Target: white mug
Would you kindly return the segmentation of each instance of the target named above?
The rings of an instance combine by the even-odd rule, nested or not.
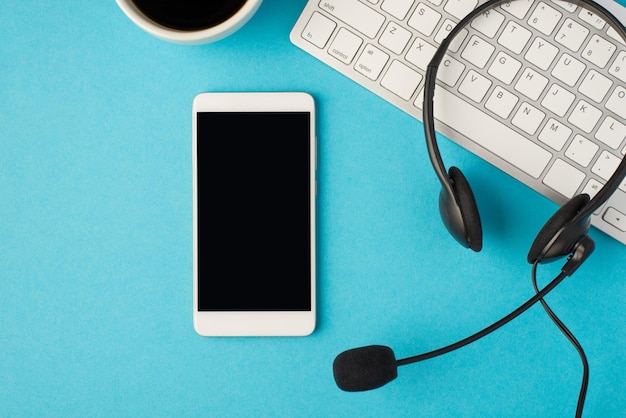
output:
[[[179,27],[172,27],[162,24],[151,18],[143,12],[133,0],[116,0],[118,5],[128,18],[145,31],[161,39],[172,42],[184,44],[199,44],[213,42],[222,39],[238,30],[251,18],[261,5],[262,0],[245,0],[239,9],[235,10],[224,20],[211,26],[194,29],[190,29]],[[208,2],[214,2],[222,0],[205,0]]]

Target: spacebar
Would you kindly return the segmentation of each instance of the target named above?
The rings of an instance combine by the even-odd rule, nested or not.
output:
[[[552,158],[551,153],[532,142],[525,137],[444,89],[438,87],[434,103],[434,113],[436,118],[451,128],[461,133],[467,138],[533,177],[538,178]]]

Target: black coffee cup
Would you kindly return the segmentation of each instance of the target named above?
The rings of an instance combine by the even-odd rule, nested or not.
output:
[[[233,33],[243,26],[254,14],[258,9],[263,0],[116,0],[118,5],[127,16],[138,26],[147,32],[161,39],[173,42],[187,44],[196,44],[213,42],[223,38]]]

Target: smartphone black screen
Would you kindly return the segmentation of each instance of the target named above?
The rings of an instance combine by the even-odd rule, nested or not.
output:
[[[198,256],[198,311],[311,311],[311,267],[310,112],[198,112],[197,117]]]

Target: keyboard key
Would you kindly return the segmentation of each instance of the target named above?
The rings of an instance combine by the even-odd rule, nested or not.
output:
[[[406,55],[406,60],[415,65],[419,68],[425,71],[429,63],[436,52],[436,48],[427,42],[418,37],[415,40]],[[442,67],[438,70],[441,71]]]
[[[606,108],[614,112],[623,119],[626,119],[626,88],[619,86],[614,90],[611,96],[608,100],[606,104]]]
[[[470,70],[461,84],[458,90],[467,97],[474,101],[478,103],[482,101],[486,94],[492,83],[489,79],[479,74],[475,70]]]
[[[511,164],[534,178],[538,178],[545,168],[552,157],[552,154],[492,117],[444,89],[438,89],[434,103],[434,115],[441,121],[453,129],[462,130],[465,136],[477,144],[499,156]]]
[[[593,35],[590,41],[582,52],[582,57],[586,59],[601,68],[606,66],[616,49],[615,45],[602,38],[597,35]]]
[[[609,69],[609,73],[618,78],[623,82],[626,83],[626,51],[621,51],[618,55],[615,60],[612,64]]]
[[[626,41],[625,40],[621,38],[620,34],[611,26],[607,31],[607,35],[618,42],[624,45],[626,45]]]
[[[585,27],[568,18],[561,27],[555,38],[555,41],[575,52],[579,50],[590,31]]]
[[[407,30],[400,26],[394,22],[389,22],[389,23],[382,34],[379,40],[380,44],[396,54],[401,54],[411,38],[412,34]]]
[[[536,65],[536,66],[545,71],[549,68],[552,63],[559,52],[558,48],[541,38],[537,37],[535,39],[525,55],[525,59]]]
[[[422,80],[423,76],[400,62],[394,59],[387,72],[381,81],[381,85],[393,93],[405,100],[409,100]]]
[[[437,44],[441,44],[451,31],[456,25],[456,23],[449,19],[446,19],[436,35],[435,35],[434,39]],[[457,52],[461,46],[468,34],[468,31],[465,29],[461,29],[461,30],[450,43],[448,47],[448,51],[453,52]]]
[[[460,20],[472,11],[478,4],[478,0],[448,0],[445,6],[444,5],[444,10],[453,16]]]
[[[575,107],[568,119],[568,121],[582,130],[587,133],[590,133],[596,125],[602,116],[602,111],[596,108],[584,100],[580,100]]]
[[[348,64],[353,60],[362,43],[362,39],[344,28],[341,28],[329,48],[328,53],[342,62]]]
[[[319,7],[338,19],[346,23],[369,38],[374,38],[384,23],[385,17],[381,14],[357,0],[320,0]]]
[[[623,143],[626,138],[626,126],[620,122],[616,120],[610,116],[607,116],[604,120],[597,132],[595,137],[613,149],[617,149]]]
[[[470,38],[467,45],[461,54],[462,57],[475,65],[480,68],[484,68],[495,49],[495,47],[478,36],[475,35]]]
[[[558,6],[571,13],[575,11],[577,8],[577,6],[571,2],[567,1],[557,0],[551,0],[554,4]]]
[[[592,168],[592,172],[604,179],[608,181],[619,165],[622,160],[607,151],[603,151],[598,159]]]
[[[412,6],[415,0],[385,0],[381,7],[381,9],[389,13],[396,18],[400,20],[404,20],[409,10]]]
[[[537,7],[531,15],[528,21],[528,24],[538,30],[545,35],[550,35],[556,27],[562,16],[560,12],[541,1]]]
[[[579,91],[591,99],[600,104],[613,84],[611,80],[593,69],[591,69],[579,87]]]
[[[512,119],[512,123],[530,135],[534,135],[541,123],[545,117],[545,113],[531,105],[525,102],[521,105],[516,114]]]
[[[561,159],[557,159],[544,178],[543,183],[568,198],[572,198],[582,183],[585,178],[585,174],[581,171]]]
[[[389,58],[389,55],[369,43],[364,49],[361,55],[355,65],[355,69],[360,73],[372,80],[376,80],[380,75]]]
[[[519,79],[515,86],[515,89],[532,100],[537,100],[547,85],[549,80],[531,68],[526,68]]]
[[[465,69],[465,65],[459,61],[453,58],[446,54],[441,65],[437,73],[437,79],[451,87],[453,87],[457,82]]]
[[[435,36],[434,39],[437,44],[440,44],[445,39],[446,39],[454,27],[456,27],[457,23],[449,19],[446,19]]]
[[[314,12],[302,33],[301,37],[319,48],[324,48],[336,26],[336,23],[317,12]]]
[[[605,221],[617,228],[621,231],[626,231],[626,215],[620,212],[613,207],[608,207],[608,208],[603,217]]]
[[[566,151],[564,155],[584,167],[588,166],[594,157],[599,148],[599,146],[583,137],[580,135],[576,135],[576,136]]]
[[[563,54],[555,66],[551,74],[571,87],[574,86],[582,74],[586,67],[583,63],[579,61],[567,54]]]
[[[556,84],[553,84],[541,103],[542,106],[550,110],[560,117],[564,116],[574,101],[576,96],[564,88]]]
[[[514,1],[507,2],[500,6],[502,10],[506,11],[519,19],[523,19],[526,15],[530,9],[534,2],[534,0],[516,0]]]
[[[493,91],[489,98],[485,104],[485,107],[493,112],[497,115],[504,119],[508,118],[518,101],[518,97],[506,90],[499,86],[497,86]]]
[[[556,120],[556,119],[550,118],[537,138],[558,152],[561,150],[573,132],[571,128]]]
[[[509,49],[516,54],[520,54],[533,34],[532,33],[519,24],[510,20],[498,39],[498,43]]]
[[[581,194],[588,194],[592,200],[601,189],[602,189],[603,185],[603,184],[594,179],[590,179],[587,183],[587,184],[581,192]]]
[[[419,3],[408,22],[409,26],[417,30],[426,36],[430,36],[433,32],[441,18],[441,14],[423,3]]]
[[[521,62],[518,61],[512,57],[503,52],[499,52],[489,69],[487,72],[501,81],[506,84],[510,84],[513,80],[522,66]]]
[[[478,17],[473,20],[470,24],[473,28],[477,30],[487,37],[492,38],[494,37],[505,19],[504,15],[492,9],[483,13]]]
[[[604,26],[606,22],[597,15],[592,12],[582,8],[578,16],[580,19],[595,27],[596,29],[601,30]]]

